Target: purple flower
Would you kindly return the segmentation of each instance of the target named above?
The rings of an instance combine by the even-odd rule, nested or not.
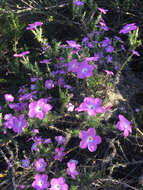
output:
[[[48,175],[44,174],[40,175],[41,174],[36,174],[35,179],[36,180],[32,183],[32,187],[35,188],[37,189],[35,190],[43,190],[48,188],[49,186],[49,184],[47,180],[48,180]]]
[[[126,50],[124,45],[122,43],[121,48],[125,53]]]
[[[78,174],[78,171],[76,169],[76,164],[74,163],[68,162],[67,165],[68,167],[66,171],[69,176],[70,174],[72,178],[75,179]]]
[[[10,114],[5,114],[4,117],[5,120],[8,120],[14,115]]]
[[[28,107],[28,104],[26,102],[22,103],[21,104],[19,103],[15,103],[7,105],[12,109],[14,109],[18,112],[19,111],[24,111],[24,109]]]
[[[68,63],[68,72],[72,71],[72,72],[76,73],[79,66],[79,62],[75,59],[72,60],[72,61]]]
[[[32,77],[30,78],[31,82],[34,82],[39,79],[35,77]]]
[[[31,90],[36,90],[37,86],[36,88],[36,84],[31,84],[30,87]]]
[[[45,59],[39,62],[42,63],[49,64],[50,60],[51,59]]]
[[[107,53],[112,53],[114,50],[115,49],[111,46],[107,46],[105,49]]]
[[[64,88],[71,89],[72,91],[72,86],[67,84],[66,85],[65,83]]]
[[[37,26],[39,26],[43,25],[43,22],[35,22],[31,24],[28,24],[27,28],[26,26],[26,30],[32,30],[36,29]]]
[[[60,77],[58,80],[58,85],[60,86],[65,85],[65,82],[63,77]]]
[[[52,89],[50,88],[54,88],[54,84],[52,80],[46,80],[45,83],[45,88]]]
[[[7,118],[3,118],[8,121],[4,122],[3,121],[4,128],[12,129],[14,125],[14,120],[16,117],[11,114],[5,114],[8,116],[4,116]]]
[[[58,144],[62,144],[66,142],[66,141],[65,137],[61,136],[56,136],[55,139],[58,143]]]
[[[35,169],[37,172],[45,172],[45,167],[46,169],[47,163],[43,160],[45,159],[41,158],[39,160],[34,163]]]
[[[70,40],[72,41],[67,41],[69,40],[65,41],[68,43],[69,47],[74,48],[79,48],[82,47],[78,44],[75,43],[77,42]]]
[[[39,143],[35,142],[35,144],[34,142],[31,148],[31,151],[33,151],[37,152],[38,151],[38,147]]]
[[[34,136],[34,141],[40,144],[42,144],[43,139],[42,138],[41,136]]]
[[[29,168],[30,161],[29,158],[24,159],[26,160],[22,160],[22,167],[25,168]]]
[[[105,26],[106,26],[106,24],[103,18],[101,16],[99,23],[102,27]]]
[[[69,159],[71,160],[68,162],[73,163],[75,163],[77,165],[78,164],[78,160]]]
[[[94,46],[92,42],[88,42],[88,47],[90,48],[94,48]]]
[[[68,111],[72,112],[74,109],[74,105],[71,103],[70,103],[66,105],[67,111]]]
[[[106,25],[101,28],[105,31],[109,31],[109,27]]]
[[[42,120],[43,119],[46,117],[46,113],[52,109],[52,106],[50,104],[46,104],[47,100],[43,98],[39,99],[38,101],[34,101],[29,104],[29,112],[28,114],[30,118],[38,117],[38,118]]]
[[[80,6],[84,4],[83,2],[79,1],[74,1],[73,3],[78,6]]]
[[[139,110],[141,109],[137,108],[135,110],[137,113],[141,111]]]
[[[103,58],[104,56],[104,52],[102,51],[97,52],[99,53],[94,53],[94,57],[96,57]]]
[[[34,135],[38,134],[39,132],[39,130],[38,129],[34,129],[33,128],[32,133],[34,133]]]
[[[119,41],[120,39],[121,41],[121,38],[117,36],[114,36],[115,39]]]
[[[112,75],[113,77],[114,73],[113,72],[108,70],[104,70],[105,73],[106,71],[107,75]]]
[[[127,24],[121,29],[119,33],[121,33],[125,34],[130,32],[130,31],[138,29],[138,27],[134,24],[136,23],[131,23],[133,24]]]
[[[14,57],[23,57],[28,54],[30,53],[30,51],[26,51],[24,52],[23,52],[19,54],[14,54]]]
[[[101,13],[106,14],[108,10],[107,9],[99,8],[98,9]]]
[[[56,153],[54,157],[55,160],[59,160],[61,162],[66,153],[64,152],[62,151],[64,151],[64,147],[59,147],[61,148],[57,148],[56,147],[55,152]]]
[[[52,143],[52,142],[51,138],[46,138],[48,139],[44,139],[43,144],[45,144]]]
[[[24,127],[25,128],[27,124],[27,123],[25,119],[24,118],[24,114],[21,114],[19,117],[19,118],[14,117],[13,124],[13,131],[19,134],[21,134]]]
[[[98,61],[99,60],[99,56],[97,55],[98,56],[90,57],[86,57],[84,60],[88,62],[91,61]]]
[[[87,42],[89,39],[88,37],[84,37],[82,40],[83,43]]]
[[[23,95],[19,98],[19,101],[27,100],[31,100],[29,99],[34,98],[34,94],[38,93],[37,92],[36,90],[34,91],[33,91],[29,93],[27,93]]]
[[[104,47],[108,47],[106,46],[111,45],[112,42],[111,39],[110,40],[107,36],[106,39],[101,42],[103,48]]]
[[[81,62],[77,70],[77,77],[81,79],[89,77],[91,77],[93,73],[94,67],[92,64],[89,64],[85,62]]]
[[[84,111],[88,112],[88,115],[92,117],[96,115],[97,111],[99,113],[104,113],[104,108],[100,105],[102,104],[102,100],[98,98],[97,98],[88,97],[84,98],[83,104],[82,102],[79,107],[74,110],[79,112]]]
[[[20,189],[24,189],[25,186],[23,185],[19,185],[18,188]]]
[[[124,135],[125,137],[129,135],[129,133],[132,133],[132,129],[130,124],[131,122],[126,119],[123,115],[119,114],[119,120],[117,124],[116,123],[117,128],[121,131],[124,131]]]
[[[91,153],[92,152],[96,151],[97,147],[98,146],[96,145],[101,143],[101,138],[100,136],[96,136],[96,130],[93,128],[89,128],[88,131],[80,131],[80,133],[79,137],[81,138],[80,147],[80,148],[84,149],[88,147],[88,149]]]
[[[68,186],[65,182],[65,181],[64,177],[58,177],[60,178],[55,178],[51,179],[51,180],[50,184],[51,182],[51,186],[50,190],[68,190]]]
[[[13,102],[14,101],[14,97],[10,94],[6,94],[4,95],[5,101],[9,102]]]
[[[132,49],[132,54],[137,56],[141,56],[140,55],[137,51],[133,50]]]
[[[107,63],[112,63],[112,56],[108,55],[107,54],[106,59]]]

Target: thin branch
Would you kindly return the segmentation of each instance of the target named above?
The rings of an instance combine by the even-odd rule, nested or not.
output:
[[[17,190],[17,184],[15,182],[15,171],[14,166],[10,163],[8,158],[6,156],[2,149],[0,147],[0,152],[2,155],[4,159],[8,165],[11,169],[12,176],[13,190]]]

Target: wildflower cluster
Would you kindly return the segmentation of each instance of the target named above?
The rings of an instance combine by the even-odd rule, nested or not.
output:
[[[4,108],[5,113],[2,119],[3,131],[4,134],[16,133],[18,135],[26,134],[31,136],[26,142],[32,141],[31,150],[32,158],[26,156],[21,163],[22,170],[27,170],[31,167],[35,173],[32,185],[33,189],[42,190],[46,189],[55,190],[68,190],[69,187],[67,178],[77,179],[80,174],[79,166],[81,161],[74,158],[67,159],[69,154],[75,148],[68,150],[69,141],[74,137],[78,139],[78,148],[83,149],[87,149],[92,153],[96,151],[98,147],[100,149],[103,137],[96,134],[102,132],[102,123],[101,124],[101,130],[98,130],[97,124],[100,119],[104,120],[104,117],[107,111],[110,111],[110,106],[105,106],[105,102],[100,93],[102,91],[95,88],[97,83],[104,86],[103,91],[106,97],[106,84],[113,81],[115,76],[122,67],[121,63],[115,63],[114,59],[118,54],[127,52],[120,37],[118,36],[108,37],[102,34],[111,29],[107,25],[103,17],[108,13],[108,9],[98,8],[99,16],[95,29],[82,38],[81,42],[77,42],[73,40],[67,40],[65,44],[57,43],[50,44],[41,34],[43,22],[37,21],[27,26],[26,30],[31,30],[40,43],[43,54],[38,63],[46,68],[42,75],[38,65],[31,64],[28,59],[24,58],[31,54],[29,50],[14,55],[15,59],[20,59],[23,64],[29,65],[30,74],[29,83],[20,86],[17,95],[7,94],[3,94],[6,104]],[[119,120],[116,125],[117,130],[122,131],[125,138],[132,132],[132,127],[131,122],[126,119],[122,114],[119,114]],[[73,123],[75,116],[79,123],[77,131],[71,130],[63,125],[59,127],[64,117],[64,123],[70,115]],[[135,23],[126,25],[120,30],[119,35],[125,34],[138,29]],[[57,174],[51,171],[59,164],[63,164],[62,171]],[[84,7],[84,1],[73,1],[74,6],[80,8]],[[82,123],[82,118],[90,118],[94,123],[90,125],[88,122]],[[95,80],[101,75],[105,80],[103,83],[99,80]],[[139,56],[139,53],[133,50],[129,53]],[[80,94],[82,90],[86,92]],[[83,123],[82,131],[81,127]]]

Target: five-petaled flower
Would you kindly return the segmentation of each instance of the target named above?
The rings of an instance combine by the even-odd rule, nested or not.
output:
[[[50,190],[68,190],[68,186],[65,182],[65,181],[64,177],[58,177],[60,178],[55,178],[51,179],[51,180],[50,184],[51,182],[51,186]]]
[[[58,144],[62,144],[66,142],[66,141],[65,137],[61,136],[56,136],[55,139],[58,143]]]
[[[93,75],[93,71],[95,67],[93,66],[95,65],[89,64],[86,62],[81,62],[78,68],[77,69],[77,77],[81,79],[91,77]]]
[[[72,178],[75,179],[78,174],[78,171],[76,169],[76,163],[72,162],[69,161],[67,164],[68,167],[66,171],[69,176],[70,174]]]
[[[125,137],[129,135],[129,133],[133,132],[132,131],[132,128],[130,124],[132,123],[126,119],[123,115],[119,114],[119,120],[116,125],[117,127],[120,131],[124,131],[124,135]]]
[[[43,119],[45,118],[47,112],[51,110],[52,108],[52,106],[51,105],[46,103],[47,101],[47,99],[42,98],[37,101],[34,101],[29,104],[29,112],[28,114],[30,118],[38,117],[38,118],[42,120]]]
[[[29,158],[24,159],[26,160],[22,160],[22,167],[24,168],[28,168],[30,163],[30,162]]]
[[[31,24],[28,24],[28,27],[27,25],[26,30],[32,30],[36,29],[37,26],[39,26],[43,25],[43,22],[39,22],[37,21]]]
[[[96,151],[97,147],[98,146],[96,145],[101,143],[101,138],[100,136],[96,136],[96,130],[93,128],[89,128],[88,131],[80,131],[80,133],[79,137],[82,139],[80,143],[80,148],[84,149],[88,147],[88,149],[91,153],[92,152]]]
[[[27,125],[26,119],[24,119],[24,114],[22,114],[18,117],[20,118],[16,118],[14,115],[13,120],[13,127],[12,127],[14,132],[15,132],[19,134],[21,134],[24,127],[25,128]]]
[[[45,83],[45,88],[52,89],[50,88],[54,88],[54,84],[52,80],[46,80]]]
[[[40,160],[35,161],[34,166],[35,166],[35,170],[38,172],[44,172],[47,165],[47,164],[43,158],[38,159]]]
[[[13,98],[12,94],[5,94],[4,97],[7,102],[13,102],[14,100],[14,96]]]
[[[107,53],[111,53],[115,50],[114,49],[113,47],[109,45],[109,47],[108,45],[105,49]]]
[[[128,33],[133,30],[137,30],[139,28],[134,24],[136,23],[131,23],[133,24],[127,24],[121,29],[119,33],[123,33],[124,34]]]
[[[66,153],[64,152],[62,151],[64,151],[64,147],[59,147],[61,148],[56,148],[55,151],[56,155],[55,153],[54,160],[59,160],[61,162]]]
[[[96,115],[96,113],[104,113],[104,108],[100,105],[102,104],[102,100],[99,98],[86,97],[85,99],[84,97],[84,101],[80,104],[80,106],[74,110],[79,112],[83,111],[86,111],[87,112],[90,117],[91,115],[91,117]]]
[[[34,188],[36,188],[36,190],[43,190],[48,188],[49,186],[49,184],[47,180],[48,180],[48,175],[44,174],[40,175],[41,174],[36,174],[35,179],[35,181],[33,181],[32,186]]]

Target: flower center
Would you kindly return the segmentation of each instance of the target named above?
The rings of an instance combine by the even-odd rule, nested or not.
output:
[[[29,165],[28,161],[25,161],[25,166],[28,166]]]
[[[58,156],[61,156],[61,152],[58,152]]]
[[[91,136],[89,136],[87,140],[88,142],[92,142],[93,141],[93,137]]]
[[[128,27],[125,29],[129,30],[130,28],[130,26],[126,26]]]
[[[36,107],[36,112],[38,112],[42,111],[42,108],[39,106]]]
[[[55,185],[55,188],[56,190],[60,190],[61,188],[62,187],[58,184],[59,185]]]
[[[123,124],[125,129],[128,129],[128,125],[124,122]]]
[[[84,73],[88,71],[88,69],[87,68],[83,68],[82,71]]]
[[[45,183],[41,180],[40,179],[38,183],[40,187]]]
[[[20,127],[22,123],[20,120],[18,123],[18,127]]]
[[[38,165],[39,169],[40,168],[43,166],[40,162]]]
[[[90,110],[91,109],[95,109],[95,105],[89,105]]]
[[[73,169],[71,167],[70,170],[71,174],[73,171]]]
[[[51,87],[51,83],[48,83],[48,86]]]
[[[72,68],[75,68],[76,66],[76,64],[72,64]]]

